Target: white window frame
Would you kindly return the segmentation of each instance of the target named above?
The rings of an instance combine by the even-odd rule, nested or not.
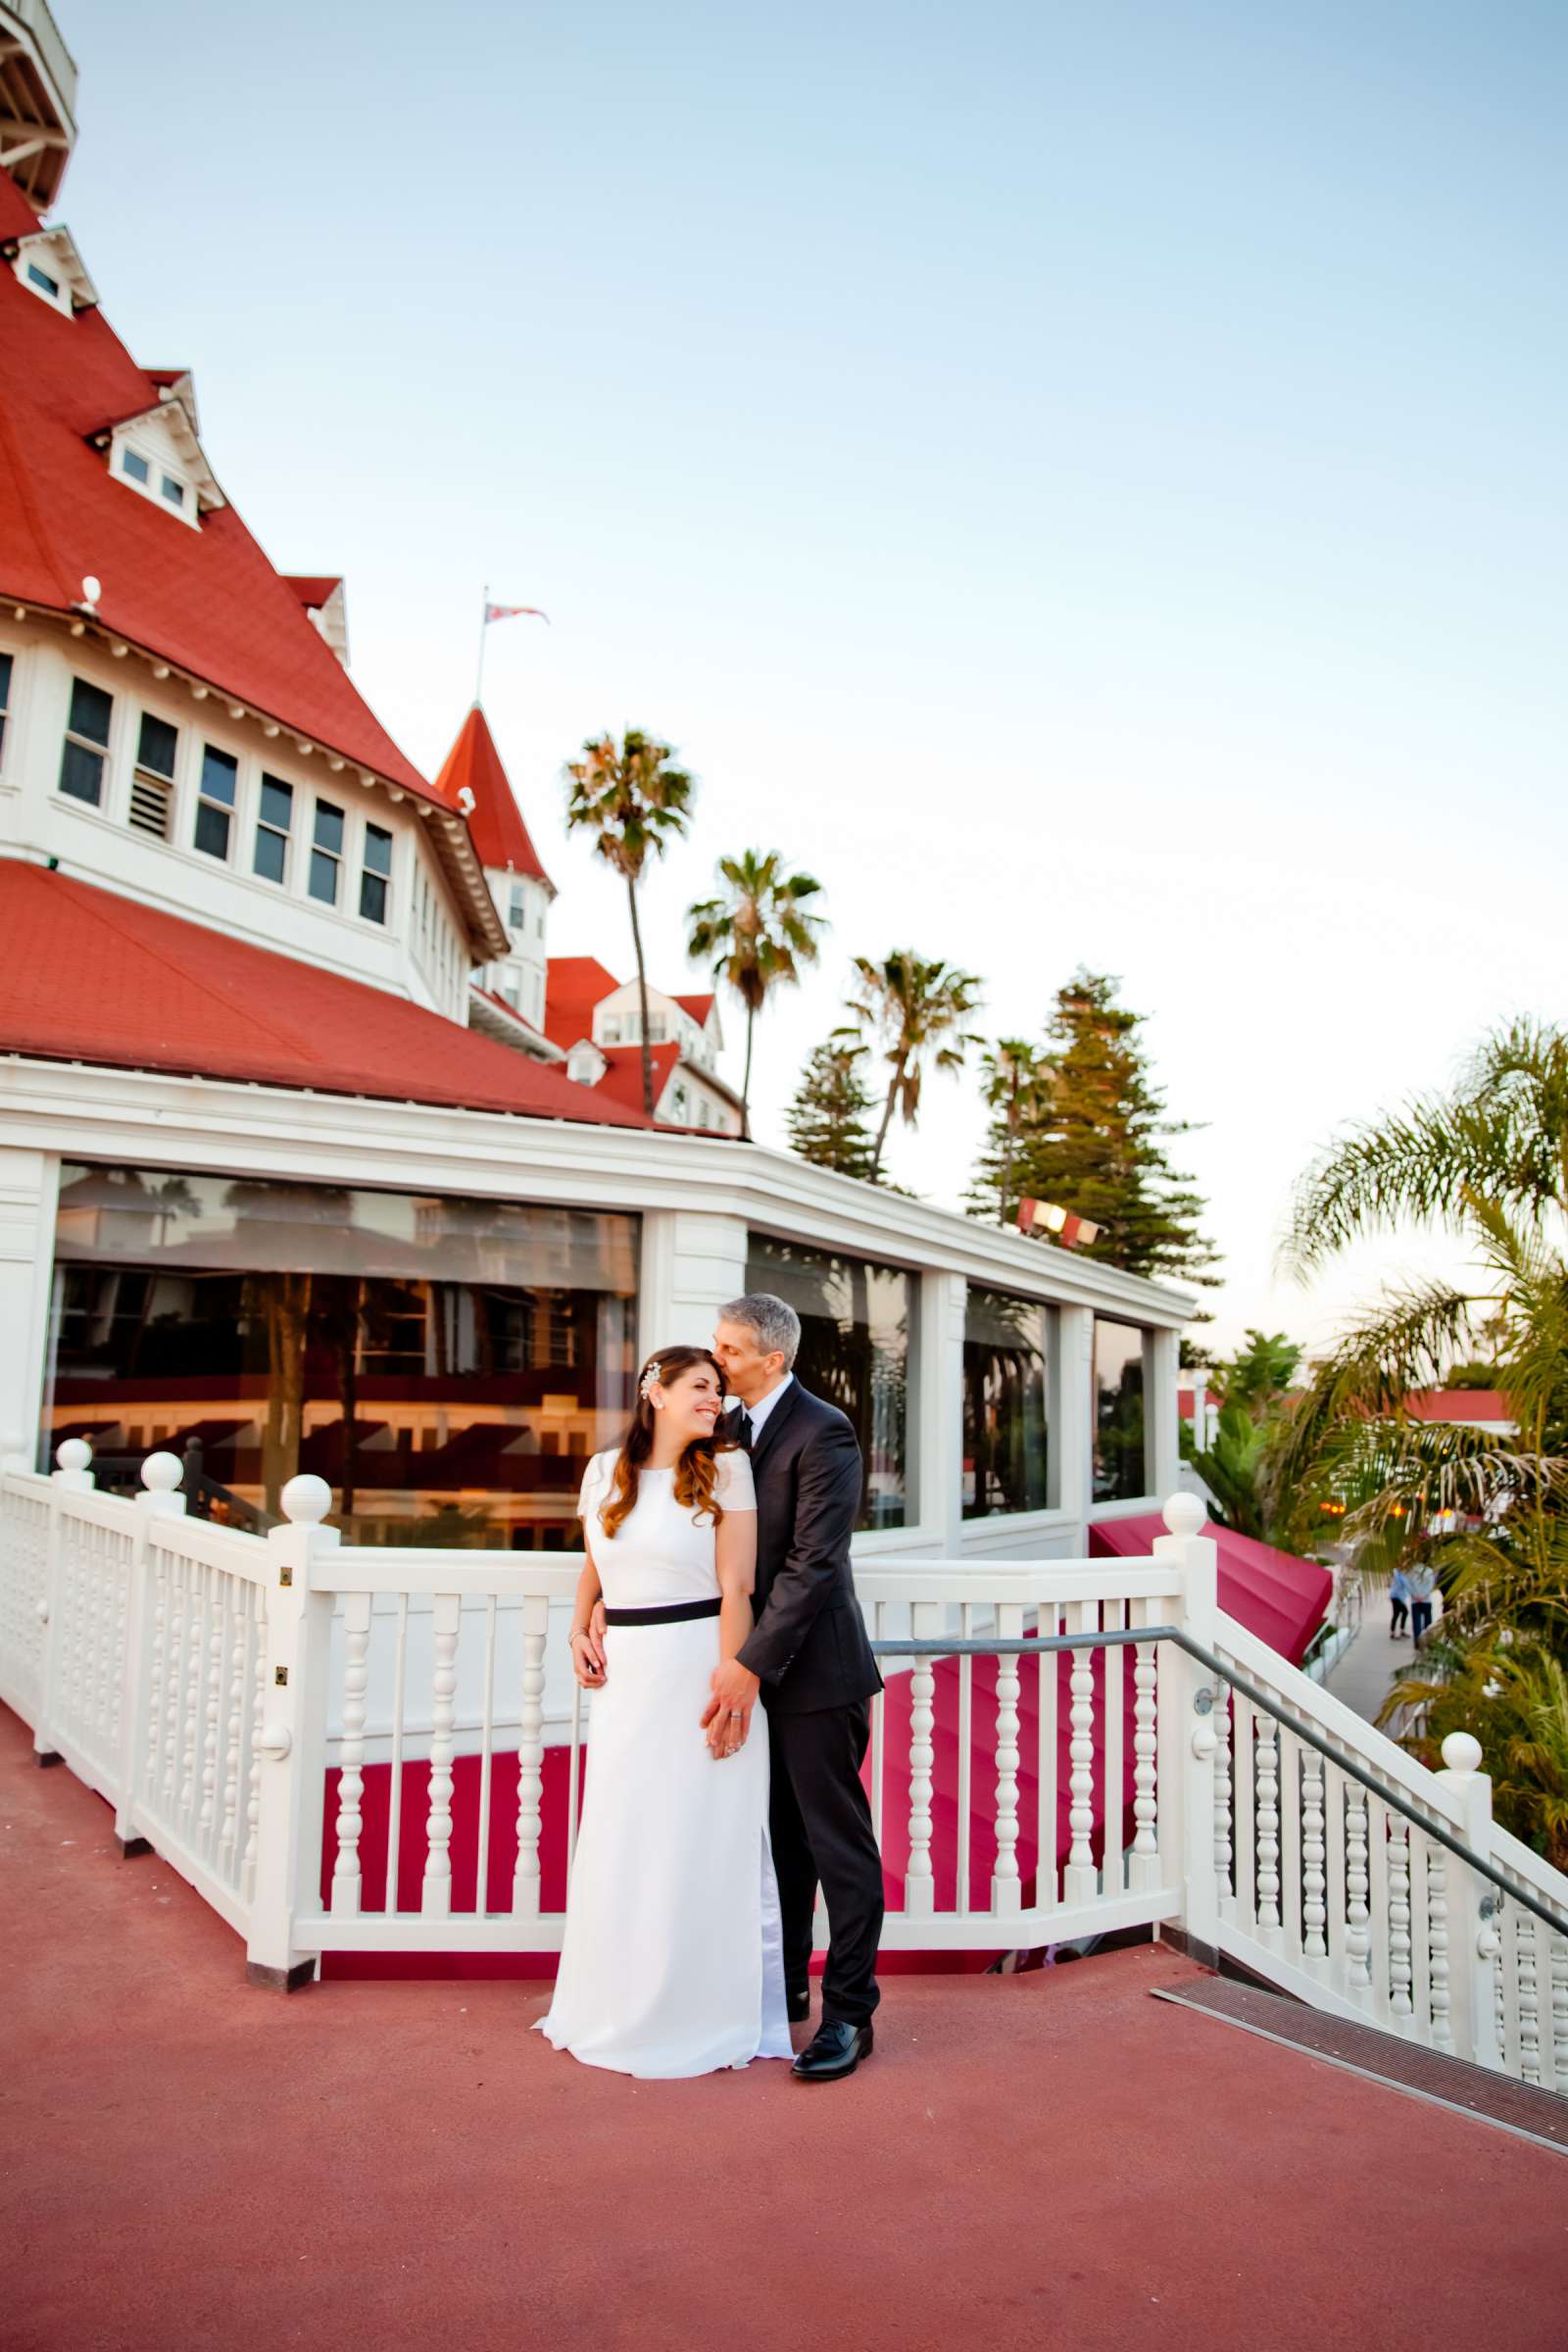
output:
[[[264,770],[261,775],[257,794],[250,872],[253,879],[287,893],[291,891],[293,829],[298,788],[291,779]],[[264,814],[265,794],[269,784],[287,795],[289,814],[287,827],[280,826]],[[281,871],[276,878],[264,871],[257,861],[264,835],[282,842]]]
[[[318,792],[313,803],[312,821],[304,880],[306,894],[313,904],[336,911],[342,911],[342,883],[349,839],[349,813],[348,808]],[[335,853],[320,842],[318,829],[323,808],[336,815],[341,826],[340,847]],[[330,900],[322,899],[313,886],[318,856],[329,861],[333,870],[333,895]]]
[[[239,759],[222,746],[202,739],[196,774],[196,809],[191,835],[191,848],[195,855],[234,870],[234,847],[240,815],[241,780]],[[222,761],[232,762],[234,773],[234,799],[230,805],[208,795],[205,789],[206,757],[210,751]],[[204,848],[196,838],[203,807],[210,807],[223,814],[227,821],[225,848],[221,854]]]
[[[107,813],[110,776],[110,751],[114,732],[117,696],[109,689],[98,685],[96,681],[73,671],[71,675],[72,690],[67,703],[66,724],[63,733],[61,768],[56,783],[56,798],[75,806]],[[90,690],[103,694],[110,706],[107,732],[102,742],[74,732],[70,721],[77,682]],[[99,795],[94,801],[67,791],[64,782],[66,744],[72,744],[99,760]]]

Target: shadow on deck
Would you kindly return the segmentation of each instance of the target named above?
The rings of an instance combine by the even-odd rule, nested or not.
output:
[[[527,2033],[545,1992],[519,1984],[325,1984],[289,2002],[246,1989],[236,1939],[155,1856],[119,1861],[107,1809],[64,1772],[36,1772],[26,1733],[0,1709],[0,1915],[8,2045],[1,2302],[7,2352],[225,2352],[243,2342],[368,2352],[418,2342],[476,2352],[528,2345],[798,2352],[803,2342],[913,2352],[1071,2342],[1076,2349],[1381,2346],[1437,2329],[1473,2351],[1556,2352],[1568,2267],[1568,2175],[1560,2154],[1149,1995],[1201,1973],[1156,1946],[1018,1977],[891,1978],[874,2061],[848,2084],[807,2089],[776,2065],[689,2083],[637,2083],[579,2068]]]

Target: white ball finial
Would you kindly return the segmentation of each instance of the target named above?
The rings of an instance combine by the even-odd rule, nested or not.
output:
[[[92,1448],[85,1440],[75,1439],[63,1442],[56,1451],[56,1462],[61,1469],[72,1472],[83,1472],[89,1467],[92,1459]]]
[[[1162,1514],[1164,1525],[1171,1535],[1184,1540],[1197,1537],[1205,1523],[1206,1511],[1200,1498],[1189,1493],[1179,1491],[1166,1501]]]
[[[94,575],[85,575],[81,583],[83,601],[89,606],[95,606],[102,595],[102,586],[100,580]]]
[[[324,1519],[332,1504],[332,1490],[325,1480],[311,1474],[300,1474],[288,1481],[282,1490],[281,1502],[284,1516],[293,1524],[317,1525]]]
[[[179,1457],[167,1450],[159,1450],[148,1455],[142,1465],[140,1474],[142,1485],[148,1492],[156,1494],[172,1494],[179,1488],[183,1474],[183,1465]]]
[[[1468,1775],[1476,1773],[1480,1769],[1483,1759],[1483,1749],[1480,1742],[1473,1735],[1463,1732],[1450,1733],[1443,1741],[1441,1750],[1444,1764],[1450,1772]]]

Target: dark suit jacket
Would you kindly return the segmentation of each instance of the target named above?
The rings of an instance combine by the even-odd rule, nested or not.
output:
[[[759,1535],[754,1632],[739,1653],[741,1661],[761,1679],[763,1703],[772,1711],[803,1713],[863,1700],[882,1688],[854,1588],[849,1547],[859,1511],[863,1474],[860,1450],[851,1422],[838,1408],[807,1392],[796,1379],[771,1410],[754,1446],[752,1464],[758,1496]]]

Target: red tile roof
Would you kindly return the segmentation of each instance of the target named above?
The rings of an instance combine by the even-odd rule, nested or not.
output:
[[[643,1102],[641,1047],[633,1045],[599,1048],[609,1067],[594,1092],[597,1097],[641,1111]],[[678,1057],[678,1048],[672,1043],[652,1045],[651,1052],[654,1067],[654,1100],[657,1108]]]
[[[705,995],[677,995],[674,1000],[700,1026],[705,1025],[711,1011],[715,1000],[712,993]]]
[[[0,593],[8,600],[65,612],[79,600],[84,575],[102,581],[98,611],[105,627],[422,799],[437,797],[360,698],[337,659],[230,505],[211,511],[196,529],[110,477],[106,457],[86,439],[109,421],[159,408],[160,379],[135,364],[97,308],[67,318],[3,270],[0,281]],[[0,172],[0,239],[30,235],[40,224],[9,175]]]
[[[1404,1400],[1404,1409],[1410,1417],[1427,1422],[1485,1423],[1507,1423],[1515,1418],[1509,1398],[1500,1392],[1476,1390],[1430,1390],[1408,1394]]]
[[[0,1052],[363,1096],[630,1127],[647,1126],[639,1103],[573,1084],[564,1073],[377,988],[331,974],[40,866],[0,858],[0,935],[7,941],[7,972],[0,998]]]
[[[594,1008],[620,985],[612,973],[592,956],[552,957],[547,965],[544,1033],[564,1050],[592,1034]]]
[[[533,847],[481,707],[476,703],[470,710],[436,779],[436,790],[451,808],[464,813],[460,795],[466,787],[473,795],[473,808],[466,812],[469,831],[484,866],[509,869],[554,888]]]

